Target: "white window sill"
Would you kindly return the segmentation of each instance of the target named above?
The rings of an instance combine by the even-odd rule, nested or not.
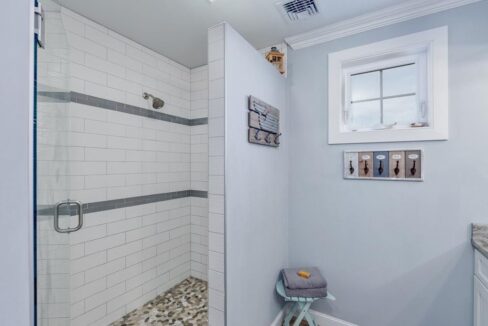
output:
[[[333,133],[329,132],[329,144],[365,143],[390,142],[420,141],[431,140],[446,140],[448,134],[447,129],[436,129],[429,127],[423,127],[419,128],[398,128],[375,130],[347,131]]]

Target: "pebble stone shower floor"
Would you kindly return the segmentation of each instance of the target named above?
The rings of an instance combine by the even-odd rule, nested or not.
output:
[[[117,321],[111,324],[111,326],[141,326],[146,325],[169,326],[208,326],[208,301],[207,282],[191,277],[189,277],[165,293],[158,296],[141,307],[129,313]]]

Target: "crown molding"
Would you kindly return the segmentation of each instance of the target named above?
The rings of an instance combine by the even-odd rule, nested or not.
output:
[[[374,12],[362,15],[325,26],[321,28],[294,36],[285,38],[286,43],[294,50],[304,48],[315,45],[378,28],[402,22],[416,18],[436,13],[450,9],[478,2],[483,0],[412,0]]]

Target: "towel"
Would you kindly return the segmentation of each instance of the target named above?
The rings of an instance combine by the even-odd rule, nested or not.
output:
[[[321,274],[317,267],[309,267],[307,268],[290,268],[282,270],[282,274],[285,288],[292,290],[302,289],[306,289],[327,288],[327,283],[325,279]],[[300,270],[304,270],[310,272],[311,274],[310,278],[306,279],[299,276],[297,274]]]
[[[327,297],[327,287],[323,288],[301,289],[296,289],[292,290],[285,287],[285,292],[286,296],[291,297],[315,298],[323,298]]]

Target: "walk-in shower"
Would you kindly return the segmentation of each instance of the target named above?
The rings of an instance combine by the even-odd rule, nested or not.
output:
[[[36,302],[37,325],[49,326],[157,324],[162,325],[207,325],[208,204],[207,199],[208,163],[206,110],[208,79],[205,67],[191,70],[51,1],[44,1],[45,43],[37,52],[36,165],[37,180],[36,249],[37,253]],[[198,117],[192,114],[192,102],[198,103]],[[198,90],[192,93],[192,85],[198,85]]]

